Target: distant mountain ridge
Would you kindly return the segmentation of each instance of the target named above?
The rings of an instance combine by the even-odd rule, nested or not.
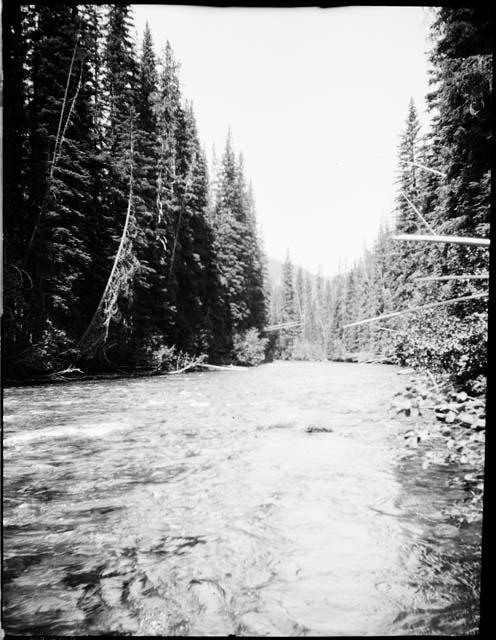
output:
[[[270,283],[271,287],[280,286],[282,282],[282,276],[283,262],[269,256],[268,255],[267,259],[269,278]],[[302,269],[304,276],[309,276],[312,283],[316,280],[317,276],[313,273],[303,268]],[[300,266],[293,263],[294,272],[295,276]]]

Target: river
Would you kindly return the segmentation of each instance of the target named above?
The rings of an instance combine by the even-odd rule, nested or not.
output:
[[[135,379],[75,382],[67,384],[7,388],[4,393],[4,628],[8,633],[48,635],[349,635],[470,634],[478,632],[481,523],[456,526],[441,512],[462,497],[461,490],[449,487],[449,479],[457,470],[443,465],[423,469],[415,450],[407,453],[400,433],[405,426],[387,410],[393,395],[404,383],[395,366],[340,363],[296,363],[278,362],[243,371],[224,371]],[[329,432],[307,432],[307,427],[333,429]]]

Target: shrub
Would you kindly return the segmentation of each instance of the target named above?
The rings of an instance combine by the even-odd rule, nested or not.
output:
[[[238,364],[248,366],[255,366],[265,361],[265,352],[268,341],[268,338],[261,338],[257,329],[252,328],[243,334],[239,334],[234,337],[234,361]]]
[[[308,341],[299,340],[293,344],[291,359],[306,361],[319,361],[327,359],[323,346],[317,343],[313,343]]]
[[[480,387],[482,379],[486,376],[487,358],[487,312],[473,313],[462,319],[449,314],[431,311],[424,313],[411,323],[408,331],[401,335],[396,335],[395,348],[399,363],[404,365],[429,369],[434,372],[447,373],[457,386],[464,386],[476,392],[474,385]]]

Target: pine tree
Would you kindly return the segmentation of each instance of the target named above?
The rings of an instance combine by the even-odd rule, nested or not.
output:
[[[132,328],[130,309],[132,298],[132,281],[139,265],[133,244],[138,232],[135,207],[134,176],[135,172],[136,116],[135,102],[136,70],[135,51],[131,36],[132,20],[130,5],[109,5],[103,24],[105,35],[102,58],[102,77],[101,114],[102,127],[100,160],[101,165],[99,186],[101,190],[97,228],[98,237],[93,236],[94,241],[95,259],[93,265],[93,285],[99,301],[89,323],[78,344],[82,358],[92,362],[95,367],[99,361],[103,366],[125,364],[128,354],[125,345],[131,340]]]
[[[327,357],[330,319],[326,306],[325,295],[325,281],[320,268],[315,283],[315,315],[317,335],[319,350],[324,357]]]
[[[332,284],[330,279],[326,277],[323,299],[323,309],[325,320],[324,335],[323,356],[325,360],[331,357],[331,343],[334,319],[333,317],[334,297]]]
[[[254,196],[251,182],[247,191],[244,187],[243,172],[243,163],[241,158],[239,163],[240,181],[240,187],[245,196],[246,223],[246,242],[247,246],[246,275],[248,307],[250,315],[249,320],[250,326],[256,328],[261,331],[267,323],[267,305],[264,270],[265,257],[263,251],[261,238],[258,232]]]
[[[85,13],[75,6],[55,5],[37,8],[31,70],[32,94],[28,110],[30,147],[27,171],[29,194],[26,205],[29,219],[29,228],[23,261],[33,281],[33,293],[26,321],[32,333],[32,353],[26,355],[25,364],[35,370],[51,369],[62,364],[64,354],[69,354],[84,326],[81,285],[90,262],[87,232],[85,202],[91,199],[89,173],[92,158],[93,136],[92,103],[94,90],[93,71],[88,55],[90,37]]]
[[[492,135],[492,21],[489,7],[455,8],[438,8],[432,32],[435,43],[431,57],[435,87],[428,100],[434,117],[434,134],[439,142],[439,158],[446,176],[439,186],[439,199],[436,212],[439,233],[487,237],[489,233],[490,199],[490,143]],[[488,266],[487,250],[470,247],[450,245],[444,250],[445,268],[450,273],[463,271],[474,273],[486,270]],[[453,282],[443,287],[444,294],[451,297],[481,290],[482,284],[475,282],[471,283]],[[483,310],[484,301],[450,307],[450,312],[462,317],[472,310]]]
[[[218,197],[214,216],[215,250],[225,299],[229,308],[230,324],[234,332],[242,333],[250,327],[249,320],[250,313],[246,293],[247,224],[244,194],[240,192],[240,183],[237,162],[232,148],[231,137],[229,132],[221,162],[222,169],[219,182]]]
[[[332,313],[333,319],[331,337],[331,351],[332,357],[342,357],[345,346],[345,332],[349,330],[342,328],[347,321],[346,316],[346,286],[347,282],[345,273],[338,273],[332,280],[333,296],[333,306]]]
[[[9,162],[5,163],[3,179],[4,203],[4,301],[4,327],[5,331],[4,356],[12,369],[15,364],[15,355],[29,348],[29,332],[25,318],[26,310],[26,295],[31,283],[30,277],[22,264],[29,226],[26,217],[28,194],[28,186],[26,168],[29,156],[29,125],[27,117],[27,107],[29,98],[28,77],[28,62],[31,48],[29,33],[32,29],[32,11],[20,5],[10,4],[3,9],[4,75],[4,118],[5,122],[3,147],[9,150]]]
[[[306,309],[305,305],[304,284],[304,278],[303,271],[302,267],[298,267],[296,272],[295,279],[294,291],[295,295],[295,305],[296,307],[298,320],[303,323],[300,328],[300,337],[303,338],[305,330],[305,315]]]
[[[357,270],[357,266],[355,263],[346,276],[346,282],[344,303],[345,311],[345,323],[350,323],[359,320],[357,309],[357,302],[359,295]],[[359,350],[359,334],[358,327],[350,327],[345,330],[344,335],[344,345],[347,351],[354,352]]]
[[[179,235],[182,219],[181,208],[176,183],[178,179],[177,170],[178,152],[177,131],[179,119],[182,113],[181,97],[178,73],[179,65],[176,61],[169,42],[167,42],[161,61],[156,102],[159,148],[157,166],[157,223],[156,232],[162,247],[157,249],[161,264],[156,270],[164,279],[156,290],[159,296],[157,307],[161,332],[166,344],[173,345],[178,332],[177,323],[177,307],[178,293],[177,268]]]
[[[283,323],[297,321],[297,314],[294,285],[294,268],[288,250],[282,269],[282,299],[281,320]],[[283,359],[291,359],[295,340],[298,334],[298,329],[292,328],[289,328],[280,330],[279,343],[280,354]]]
[[[135,104],[136,114],[133,130],[134,161],[133,186],[136,228],[133,243],[133,251],[139,265],[132,282],[133,293],[129,313],[131,335],[127,343],[128,350],[126,357],[130,365],[148,367],[153,366],[155,354],[163,344],[160,317],[165,305],[164,297],[166,292],[164,249],[158,216],[157,199],[158,129],[156,108],[158,76],[150,29],[147,23],[145,28],[137,72],[135,88]]]
[[[317,330],[316,317],[317,311],[315,307],[315,300],[312,283],[312,279],[309,273],[305,273],[304,277],[303,298],[304,298],[305,320],[304,333],[305,341],[314,345],[318,339],[318,334]]]
[[[81,307],[82,330],[88,325],[100,299],[102,284],[101,271],[107,272],[105,258],[108,245],[105,242],[105,230],[102,226],[102,206],[104,167],[103,150],[103,104],[102,43],[103,37],[102,20],[103,16],[101,8],[90,5],[80,5],[81,17],[80,46],[84,52],[84,62],[86,70],[79,94],[82,99],[84,95],[88,110],[86,117],[87,147],[87,181],[84,208],[85,215],[81,225],[86,238],[89,260],[82,276],[78,283],[80,293]]]
[[[181,178],[177,184],[181,186],[182,191],[179,195],[182,209],[182,219],[178,235],[179,251],[178,255],[177,278],[180,295],[177,304],[177,325],[180,329],[175,342],[183,349],[193,353],[209,353],[212,349],[215,337],[219,337],[214,318],[217,313],[219,286],[215,265],[215,257],[212,250],[213,234],[208,217],[208,173],[206,157],[200,146],[192,107],[190,104],[181,115],[178,128],[180,147],[177,166],[178,174]]]
[[[399,191],[397,197],[395,212],[396,216],[396,233],[425,233],[426,229],[414,209],[420,206],[419,174],[420,170],[417,166],[420,140],[419,136],[420,126],[415,106],[412,99],[409,106],[405,129],[401,137],[399,149]],[[419,264],[419,258],[424,248],[411,243],[397,242],[393,249],[394,255],[391,262],[395,277],[398,308],[404,308],[410,304],[414,295],[415,287],[412,277]]]

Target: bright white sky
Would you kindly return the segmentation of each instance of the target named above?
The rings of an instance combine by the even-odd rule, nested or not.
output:
[[[389,216],[393,202],[397,144],[406,119],[409,100],[413,96],[422,122],[426,125],[425,96],[428,90],[428,28],[431,19],[429,11],[420,7],[350,7],[326,9],[308,8],[217,8],[170,5],[134,5],[135,24],[141,41],[145,21],[149,22],[157,55],[161,53],[168,39],[181,66],[180,75],[183,96],[193,101],[200,137],[209,157],[214,143],[218,156],[222,152],[229,124],[235,149],[243,152],[247,179],[253,181],[258,217],[268,255],[283,261],[288,248],[293,262],[317,273],[319,266],[327,276],[355,260],[374,240],[382,218]]]

